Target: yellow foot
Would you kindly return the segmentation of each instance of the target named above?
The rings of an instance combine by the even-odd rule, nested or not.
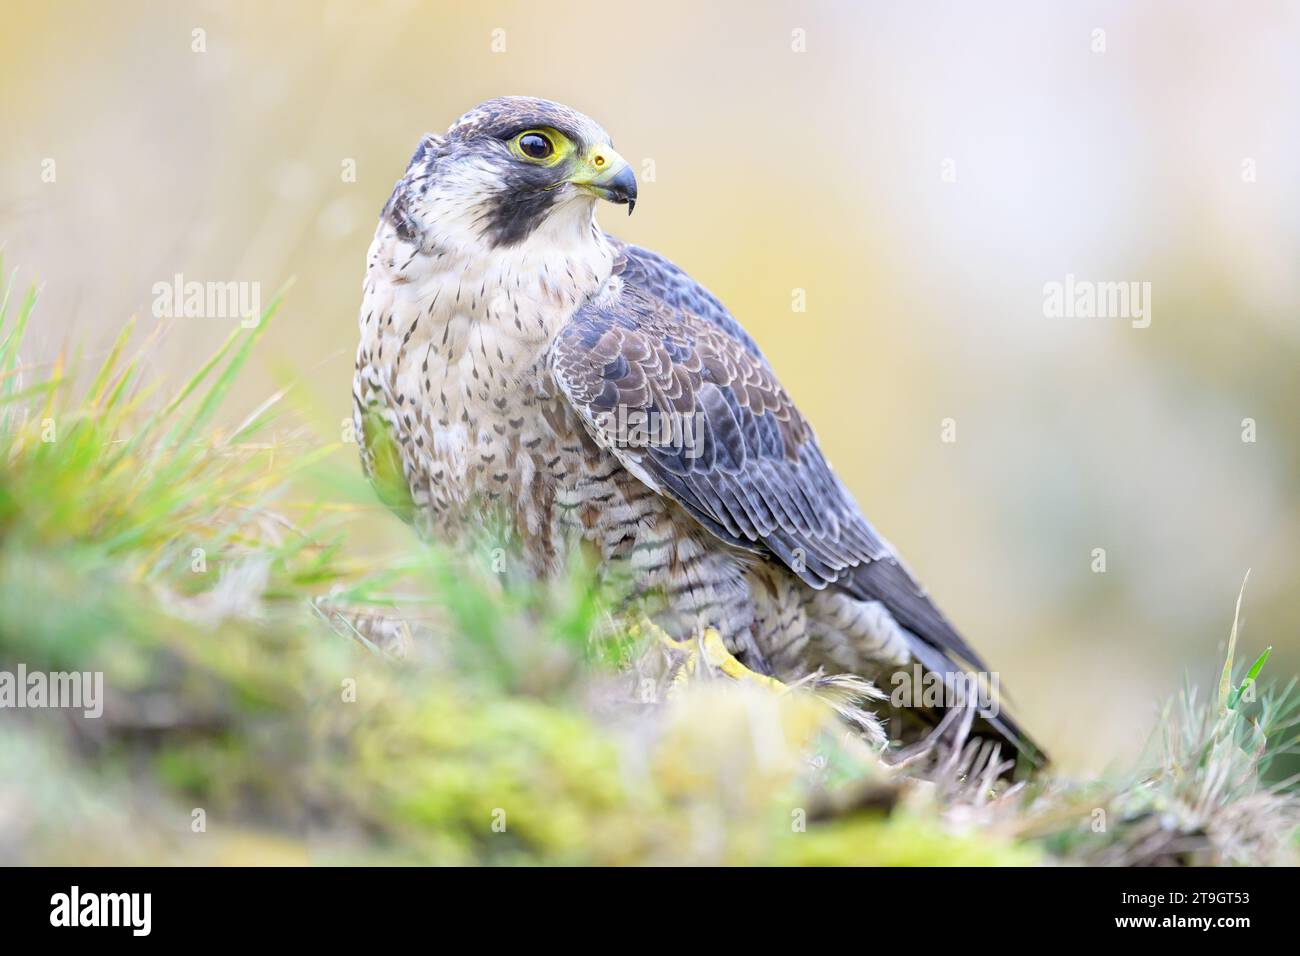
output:
[[[654,623],[647,620],[640,625],[668,648],[685,655],[685,664],[678,668],[672,679],[671,687],[675,689],[690,679],[695,673],[701,658],[711,670],[720,672],[734,680],[759,686],[776,693],[785,693],[788,689],[782,682],[772,677],[755,672],[746,667],[727,649],[717,628],[707,627],[699,636],[677,641]]]
[[[790,685],[747,668],[727,649],[717,629],[710,627],[697,636],[678,641],[648,619],[643,619],[634,632],[648,632],[667,648],[685,657],[672,671],[667,693],[670,698],[696,675],[701,659],[711,672],[720,672],[732,680],[760,687],[775,694],[785,694],[802,689],[861,731],[869,743],[876,747],[885,747],[885,734],[877,716],[865,707],[868,702],[885,700],[885,695],[867,680],[851,675],[824,675],[818,671]]]

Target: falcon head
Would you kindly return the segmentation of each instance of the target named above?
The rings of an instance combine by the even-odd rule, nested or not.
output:
[[[443,136],[425,136],[384,212],[405,238],[428,237],[435,243],[497,247],[513,246],[533,237],[562,242],[574,234],[589,234],[597,197],[628,206],[630,214],[637,198],[637,182],[629,164],[612,148],[610,138],[603,128],[581,113],[547,100],[523,97],[501,97],[484,102],[459,118]]]

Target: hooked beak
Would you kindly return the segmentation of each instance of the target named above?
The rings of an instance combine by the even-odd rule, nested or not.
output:
[[[567,180],[591,194],[614,203],[628,205],[630,215],[635,206],[637,195],[637,183],[631,167],[611,146],[600,144],[591,148],[585,156],[578,161],[576,171]]]

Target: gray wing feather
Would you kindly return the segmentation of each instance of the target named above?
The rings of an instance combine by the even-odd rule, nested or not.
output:
[[[873,529],[826,461],[811,430],[752,339],[716,298],[667,260],[635,246],[618,244],[621,253],[615,269],[622,286],[615,298],[595,300],[576,312],[557,337],[549,356],[554,379],[596,439],[606,445],[637,474],[678,503],[722,541],[783,564],[813,588],[837,588],[859,600],[881,602],[911,639],[923,666],[947,674],[985,667],[979,656],[944,617],[890,547]],[[1008,719],[996,728],[1019,747],[1029,742]]]
[[[758,348],[718,300],[665,259],[633,246],[624,246],[617,270],[623,287],[615,300],[581,308],[559,334],[550,358],[555,379],[595,434],[635,464],[713,533],[729,544],[778,559],[814,588],[837,587],[859,599],[882,601],[903,627],[977,667],[980,659],[935,607],[884,540],[873,529],[827,463],[812,432]],[[664,444],[620,426],[630,410],[660,422],[671,421],[679,442]]]

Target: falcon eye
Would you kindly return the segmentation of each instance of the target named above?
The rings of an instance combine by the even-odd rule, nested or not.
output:
[[[544,160],[552,156],[554,152],[554,145],[546,135],[539,132],[531,131],[520,135],[517,140],[519,151],[529,158],[537,160]]]

